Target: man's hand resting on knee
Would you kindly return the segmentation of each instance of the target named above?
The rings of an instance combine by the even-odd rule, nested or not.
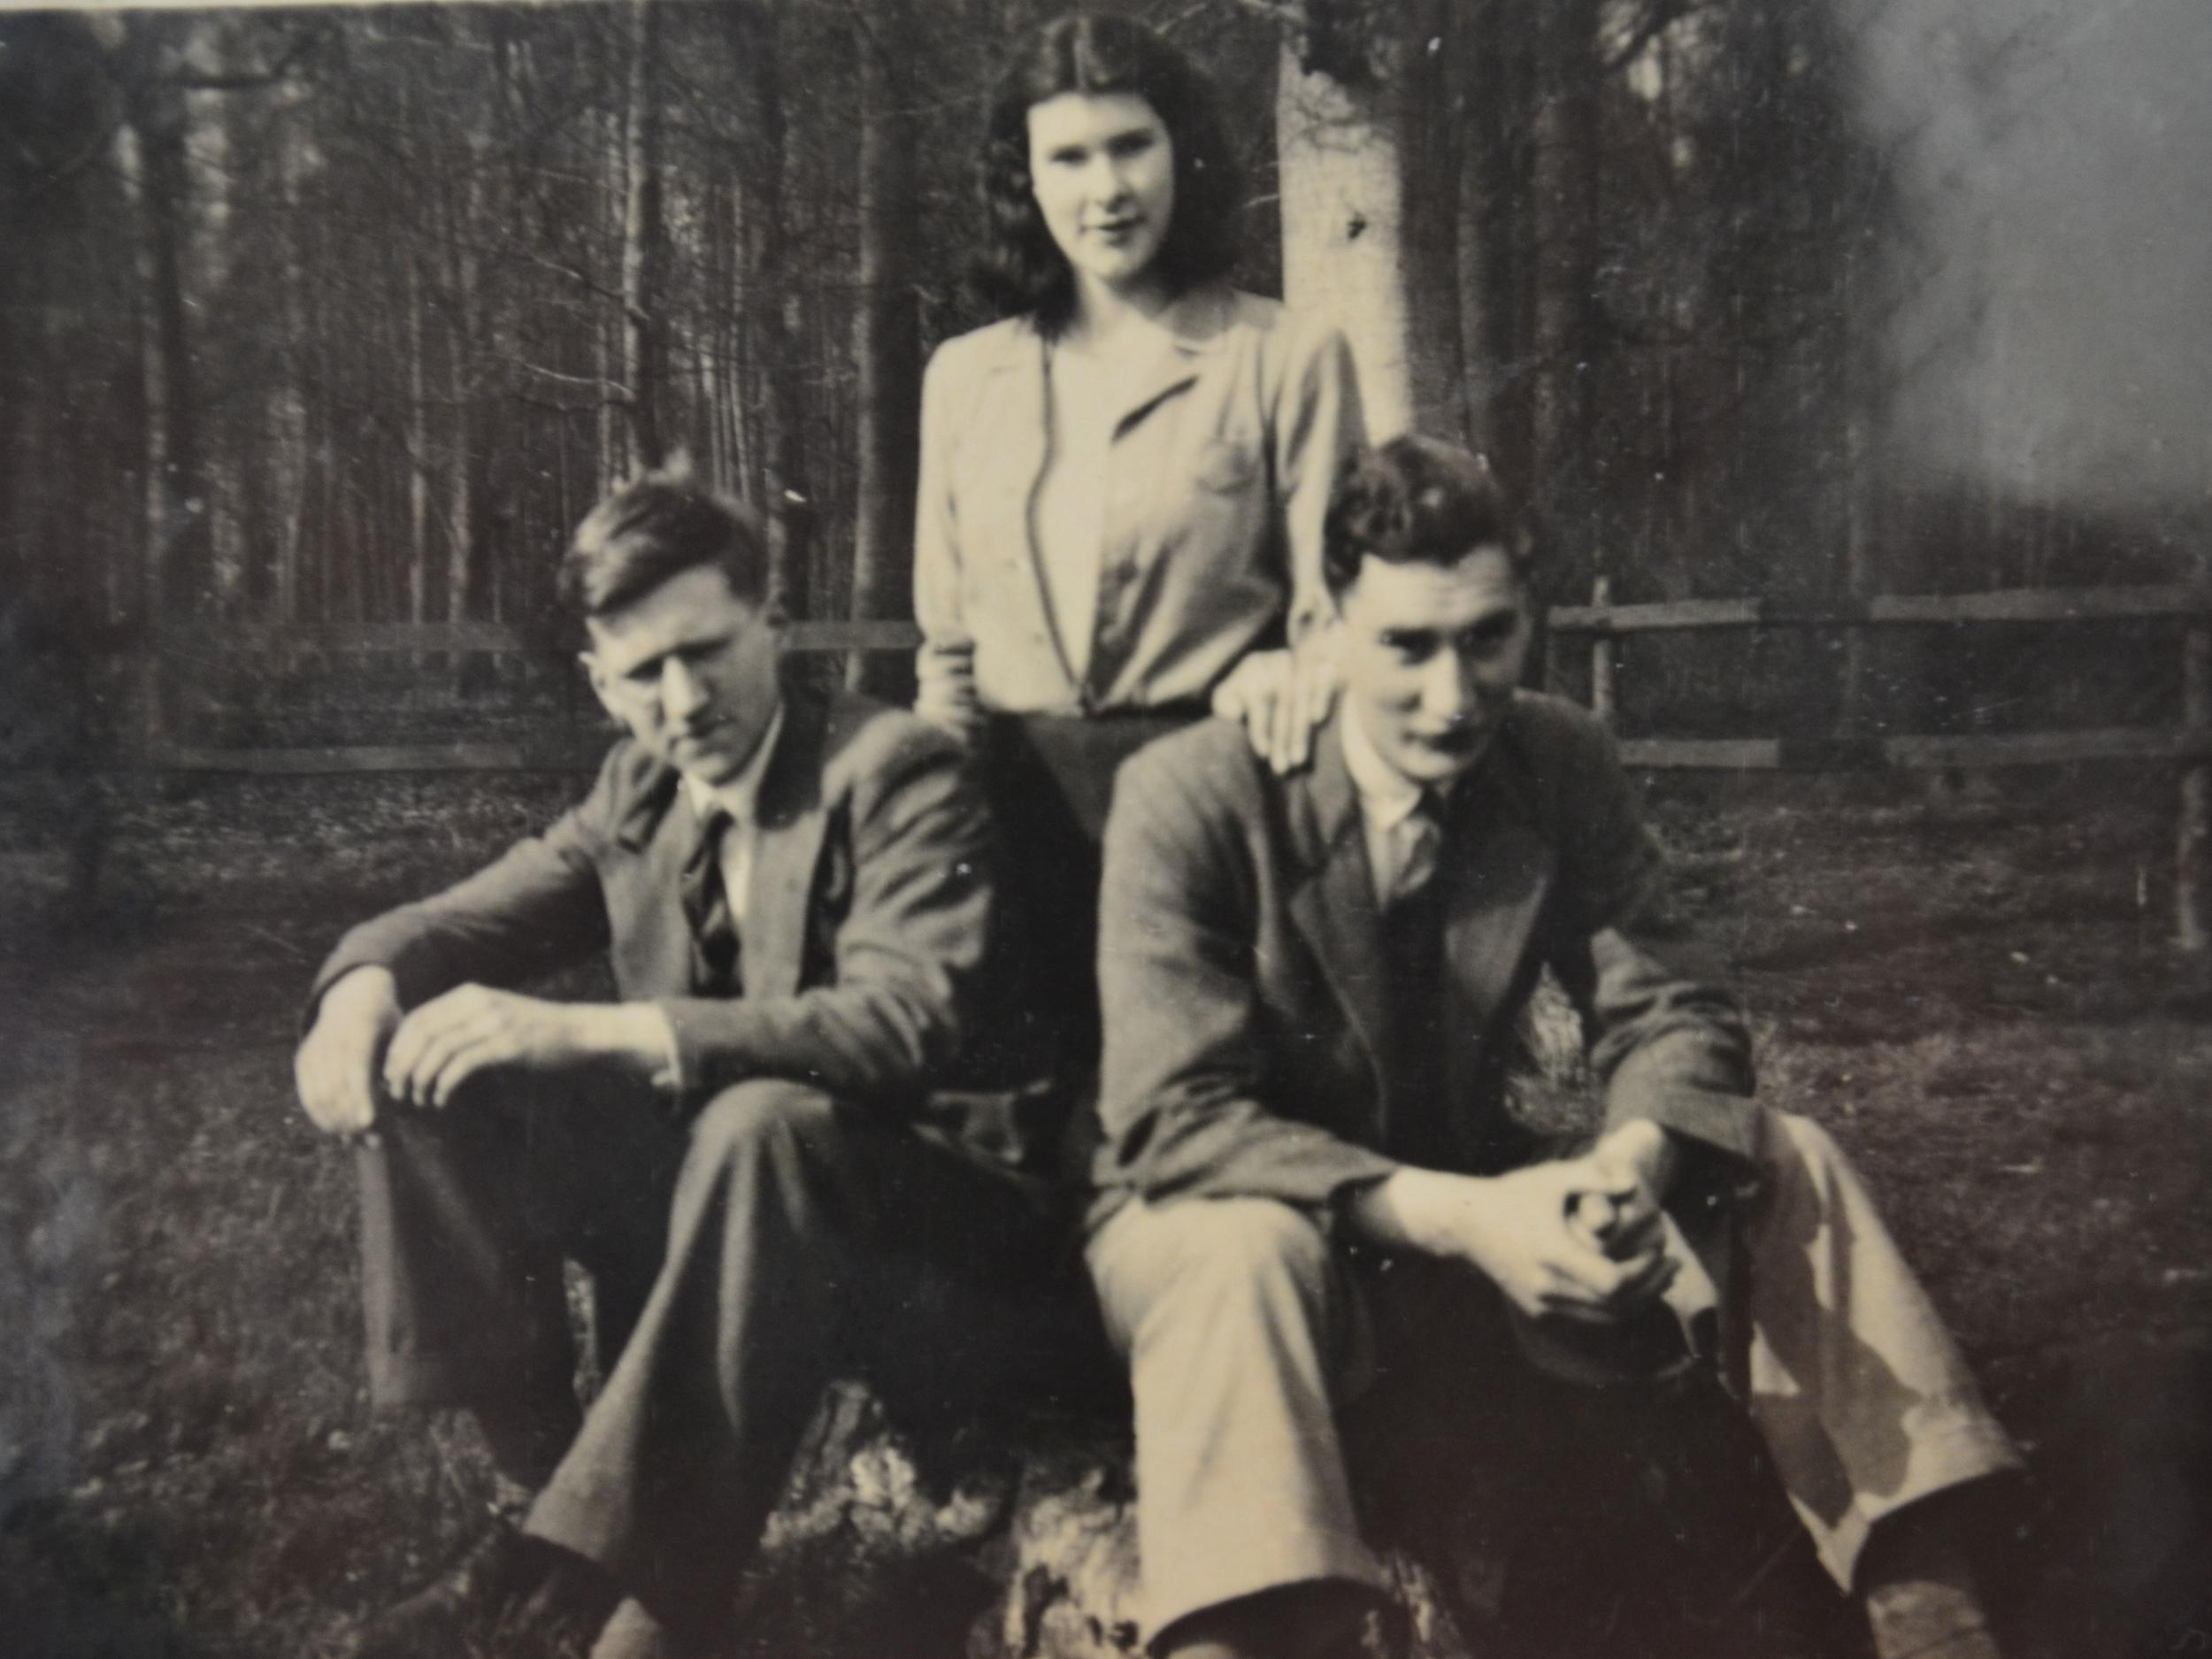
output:
[[[1617,1128],[1582,1156],[1539,1164],[1496,1177],[1471,1177],[1409,1168],[1359,1192],[1349,1212],[1359,1231],[1380,1243],[1462,1262],[1482,1272],[1525,1314],[1607,1324],[1624,1317],[1663,1292],[1677,1270],[1666,1256],[1659,1205],[1672,1173],[1672,1148],[1658,1125],[1639,1121]]]
[[[296,1056],[296,1081],[304,1110],[318,1129],[340,1136],[365,1134],[373,1129],[377,1115],[378,1065],[403,1018],[393,975],[385,968],[367,965],[345,973],[324,992],[314,1023]]]
[[[465,984],[422,1004],[401,1020],[384,1055],[383,1084],[392,1099],[426,1108],[446,1108],[467,1082],[488,1071],[515,1071],[539,1074],[608,1065],[647,1078],[666,1068],[672,1056],[672,1039],[665,1014],[650,1003],[582,1004],[554,1002],[475,984]]]

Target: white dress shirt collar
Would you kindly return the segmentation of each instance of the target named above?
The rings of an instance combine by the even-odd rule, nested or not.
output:
[[[1394,830],[1420,805],[1425,792],[1422,787],[1402,774],[1378,751],[1366,732],[1356,706],[1348,702],[1342,724],[1342,738],[1346,764],[1365,818],[1371,826],[1383,831]]]
[[[689,803],[703,823],[717,805],[729,813],[737,825],[750,827],[755,822],[759,788],[783,726],[786,711],[780,700],[757,747],[736,778],[718,787],[708,784],[688,773],[682,774],[682,786]]]
[[[1446,791],[1432,791],[1405,777],[1379,752],[1363,726],[1356,706],[1347,703],[1341,721],[1345,761],[1359,801],[1374,897],[1379,907],[1386,907],[1425,885],[1434,876],[1441,828],[1435,818],[1416,818],[1425,798],[1432,795],[1440,801]]]

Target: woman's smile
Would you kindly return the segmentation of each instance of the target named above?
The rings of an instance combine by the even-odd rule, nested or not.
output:
[[[1071,92],[1055,96],[1029,107],[1028,126],[1032,190],[1049,235],[1078,277],[1121,292],[1148,278],[1171,223],[1175,203],[1174,147],[1166,128],[1148,100],[1129,93],[1098,95]]]

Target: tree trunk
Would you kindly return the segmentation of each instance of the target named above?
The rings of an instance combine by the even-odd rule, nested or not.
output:
[[[903,70],[910,62],[907,0],[875,0],[863,13],[858,195],[860,295],[855,329],[856,396],[858,434],[852,615],[857,619],[899,618],[910,613],[921,366],[918,310],[910,275],[918,261],[919,199],[914,171],[917,136],[906,105],[912,94]],[[848,672],[853,686],[894,697],[904,689],[909,669],[903,660],[884,654],[854,653]]]
[[[1456,229],[1458,199],[1454,123],[1443,94],[1455,12],[1450,1],[1306,0],[1285,41],[1279,68],[1277,109],[1285,289],[1290,303],[1328,314],[1344,326],[1356,361],[1371,433],[1379,437],[1413,428],[1455,435],[1467,429]]]
[[[451,394],[449,491],[446,517],[448,548],[445,619],[458,622],[467,618],[474,582],[476,511],[473,492],[476,472],[472,428],[471,350],[474,332],[469,322],[474,284],[472,274],[463,274],[457,304],[461,321],[449,338],[448,384]],[[473,265],[473,256],[463,255],[464,268]]]
[[[666,457],[661,416],[666,371],[664,268],[665,261],[662,206],[659,50],[659,8],[649,0],[631,0],[627,39],[629,52],[623,150],[626,189],[621,270],[624,384],[635,464],[641,468],[658,468]]]
[[[132,141],[142,301],[141,363],[145,416],[146,537],[143,593],[153,613],[173,617],[203,613],[211,608],[214,595],[185,295],[186,113],[164,19],[131,20],[125,40],[127,120]]]
[[[788,7],[780,3],[737,7],[730,12],[741,60],[746,65],[760,165],[749,172],[750,199],[747,204],[749,290],[748,329],[765,394],[762,487],[770,534],[769,603],[791,618],[806,616],[810,586],[809,551],[813,505],[806,483],[804,433],[805,401],[799,365],[799,296],[788,273],[792,229],[787,221],[787,169],[793,167],[780,66]]]
[[[310,469],[310,420],[304,371],[310,349],[311,315],[306,297],[315,291],[307,275],[314,248],[301,198],[311,146],[294,140],[292,124],[288,117],[283,156],[279,165],[286,212],[281,230],[287,272],[281,292],[279,323],[283,337],[281,382],[275,397],[275,451],[270,458],[272,534],[275,542],[273,609],[275,620],[288,624],[303,620],[303,586],[307,483]]]
[[[429,391],[425,322],[426,297],[419,259],[411,257],[408,263],[409,410],[406,434],[408,473],[409,544],[406,565],[407,611],[409,621],[419,626],[427,620],[428,549],[431,534],[431,499]]]
[[[1542,12],[1545,96],[1538,110],[1535,204],[1539,230],[1533,300],[1537,371],[1532,411],[1534,480],[1555,532],[1563,538],[1568,559],[1555,576],[1576,589],[1607,572],[1594,511],[1601,496],[1586,472],[1592,463],[1590,373],[1595,352],[1601,70],[1598,37],[1601,0],[1560,0]]]

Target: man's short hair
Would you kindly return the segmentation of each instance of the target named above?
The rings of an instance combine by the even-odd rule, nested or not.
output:
[[[629,479],[598,503],[579,525],[563,557],[557,578],[562,602],[588,618],[617,611],[691,569],[712,565],[722,570],[735,596],[757,606],[767,592],[767,539],[757,515],[743,503],[712,491],[681,462]]]
[[[1479,547],[1496,546],[1505,553],[1517,578],[1526,579],[1532,550],[1512,505],[1485,457],[1453,444],[1408,434],[1363,449],[1348,460],[1334,485],[1324,526],[1323,571],[1330,594],[1339,597],[1356,581],[1365,559],[1451,566]]]

